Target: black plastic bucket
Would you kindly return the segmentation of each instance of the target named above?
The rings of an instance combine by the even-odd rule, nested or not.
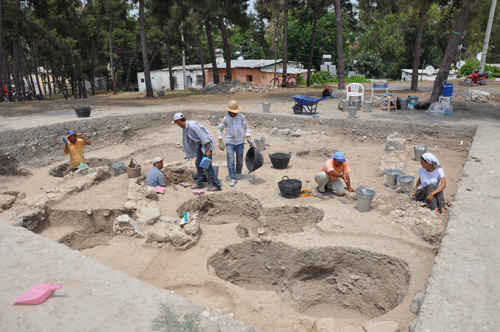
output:
[[[246,166],[249,172],[250,173],[251,173],[259,168],[263,165],[264,160],[263,156],[259,151],[258,149],[254,147],[250,140],[247,140],[250,146],[249,150],[247,152],[245,159]]]
[[[290,151],[288,154],[284,153],[277,153],[269,154],[270,159],[272,164],[275,169],[285,169],[288,165],[292,154]]]
[[[91,112],[91,107],[82,107],[80,108],[74,107],[76,113],[78,117],[89,117]]]
[[[281,194],[286,198],[298,198],[302,187],[302,182],[299,180],[293,179],[289,179],[288,176],[283,176],[282,180],[278,182],[278,184]]]

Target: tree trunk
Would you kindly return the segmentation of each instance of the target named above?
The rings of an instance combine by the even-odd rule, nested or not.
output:
[[[30,89],[35,93],[33,94],[37,95],[36,89],[34,83],[33,79],[33,75],[29,72],[28,73],[30,85]]]
[[[84,100],[85,99],[89,98],[88,97],[86,89],[85,79],[81,62],[81,58],[78,52],[77,51],[76,58],[78,66],[78,70],[80,78],[80,90],[83,95]]]
[[[210,55],[211,57],[212,66],[213,82],[215,84],[219,84],[219,77],[218,70],[213,42],[212,33],[212,26],[208,19],[205,19],[205,24]]]
[[[109,44],[110,62],[111,74],[113,85],[113,95],[117,94],[116,93],[116,86],[115,71],[114,67],[113,48],[112,37],[113,21],[111,20],[109,28]]]
[[[419,16],[419,25],[417,31],[415,46],[415,50],[413,62],[412,73],[411,90],[416,91],[418,87],[418,74],[420,58],[421,47],[421,43],[422,39],[424,26],[425,22],[425,17],[429,8],[428,4],[425,4],[421,9]]]
[[[131,66],[135,58],[135,53],[136,55],[135,51],[130,61],[128,66],[127,71],[126,79],[125,88],[128,93],[129,90],[129,78],[130,74]]]
[[[284,13],[284,17],[283,38],[283,72],[282,70],[283,75],[282,80],[283,86],[286,86],[286,79],[285,75],[287,75],[288,52],[287,48],[287,44],[288,22],[289,0],[285,0]]]
[[[140,35],[142,50],[143,60],[144,74],[146,86],[147,97],[153,97],[153,92],[149,68],[148,54],[147,49],[147,45],[145,31],[144,5],[144,0],[139,0],[139,17],[140,31]]]
[[[174,91],[175,88],[175,84],[173,74],[172,66],[171,62],[171,58],[170,45],[168,37],[166,37],[165,41],[166,45],[167,61],[169,73],[170,90],[173,91]]]
[[[35,52],[35,45],[33,41],[31,44],[31,51],[33,62],[34,68],[34,72],[40,95],[40,98],[43,99],[44,94],[43,94],[38,75],[38,69]]]
[[[11,102],[12,100],[12,89],[11,74],[10,61],[9,63],[7,52],[4,52],[4,58],[6,75],[6,79],[8,87],[8,97]]]
[[[52,89],[51,84],[50,75],[47,69],[48,67],[48,63],[46,59],[44,59],[44,66],[47,77],[48,88],[49,92],[49,99],[51,100],[52,93]]]
[[[200,59],[201,66],[202,72],[202,87],[205,87],[205,77],[204,64],[202,52],[201,43],[199,37],[198,39],[198,47]]]
[[[460,35],[451,32],[446,50],[444,55],[440,64],[440,69],[435,80],[433,90],[429,102],[430,103],[436,102],[438,98],[442,93],[443,86],[443,82],[448,78],[449,71],[453,60],[454,55],[460,40]],[[458,15],[457,20],[452,30],[459,33],[463,33],[466,24],[469,16],[471,12],[471,6],[475,2],[470,0],[470,5],[464,3]]]
[[[13,46],[14,74],[13,72],[14,83],[16,87],[16,92],[21,92],[22,90],[21,85],[19,80],[20,70],[19,57],[18,44],[15,42],[13,42]],[[16,20],[15,26],[17,25],[17,21]]]
[[[342,15],[342,10],[340,0],[335,0],[335,9],[336,17],[337,39],[337,58],[338,62],[337,64],[338,90],[342,90],[345,89],[345,72],[344,55],[343,38]]]
[[[227,32],[222,15],[220,16],[219,17],[219,29],[220,27],[222,33],[224,50],[226,63],[226,78],[229,82],[230,81],[232,80],[231,69],[231,57],[229,45],[227,36]]]
[[[307,86],[310,86],[311,84],[310,80],[311,78],[311,71],[313,56],[314,52],[314,48],[315,36],[317,24],[317,19],[314,19],[313,27],[312,31],[311,44],[310,55],[308,64],[307,79]]]
[[[3,33],[2,28],[3,24],[0,24],[0,102],[3,102],[5,98],[4,95],[4,83],[3,78],[4,74],[3,57]],[[2,22],[2,12],[3,14],[2,0],[0,0],[0,22]]]

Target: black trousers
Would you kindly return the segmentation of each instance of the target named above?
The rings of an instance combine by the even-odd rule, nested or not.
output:
[[[440,211],[441,210],[445,208],[445,203],[443,191],[442,191],[437,194],[432,198],[431,202],[429,202],[425,199],[437,188],[432,184],[430,184],[425,187],[418,189],[415,195],[417,201],[422,201],[427,203],[427,207],[431,209],[431,210],[435,210],[437,207]]]

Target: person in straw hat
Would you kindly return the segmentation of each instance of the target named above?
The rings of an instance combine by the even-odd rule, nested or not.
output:
[[[218,127],[218,137],[219,147],[223,152],[226,147],[227,149],[227,162],[230,181],[230,186],[234,187],[237,181],[242,178],[243,157],[245,136],[248,140],[250,137],[250,129],[244,116],[242,113],[242,107],[238,106],[237,101],[231,100],[225,109],[229,112],[222,120]],[[226,128],[225,145],[223,139],[223,132]],[[235,161],[235,153],[236,155],[236,164]]]

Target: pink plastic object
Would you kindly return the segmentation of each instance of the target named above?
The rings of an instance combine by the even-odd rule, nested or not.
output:
[[[164,194],[165,190],[165,188],[161,186],[156,186],[156,192],[159,194]]]
[[[42,285],[31,288],[19,297],[13,301],[14,303],[27,304],[37,304],[41,303],[47,299],[50,295],[52,290],[59,289],[63,286],[61,285],[53,286],[50,282]]]
[[[204,190],[202,189],[196,189],[198,190],[193,190],[193,194],[196,195],[200,195],[204,194]]]

